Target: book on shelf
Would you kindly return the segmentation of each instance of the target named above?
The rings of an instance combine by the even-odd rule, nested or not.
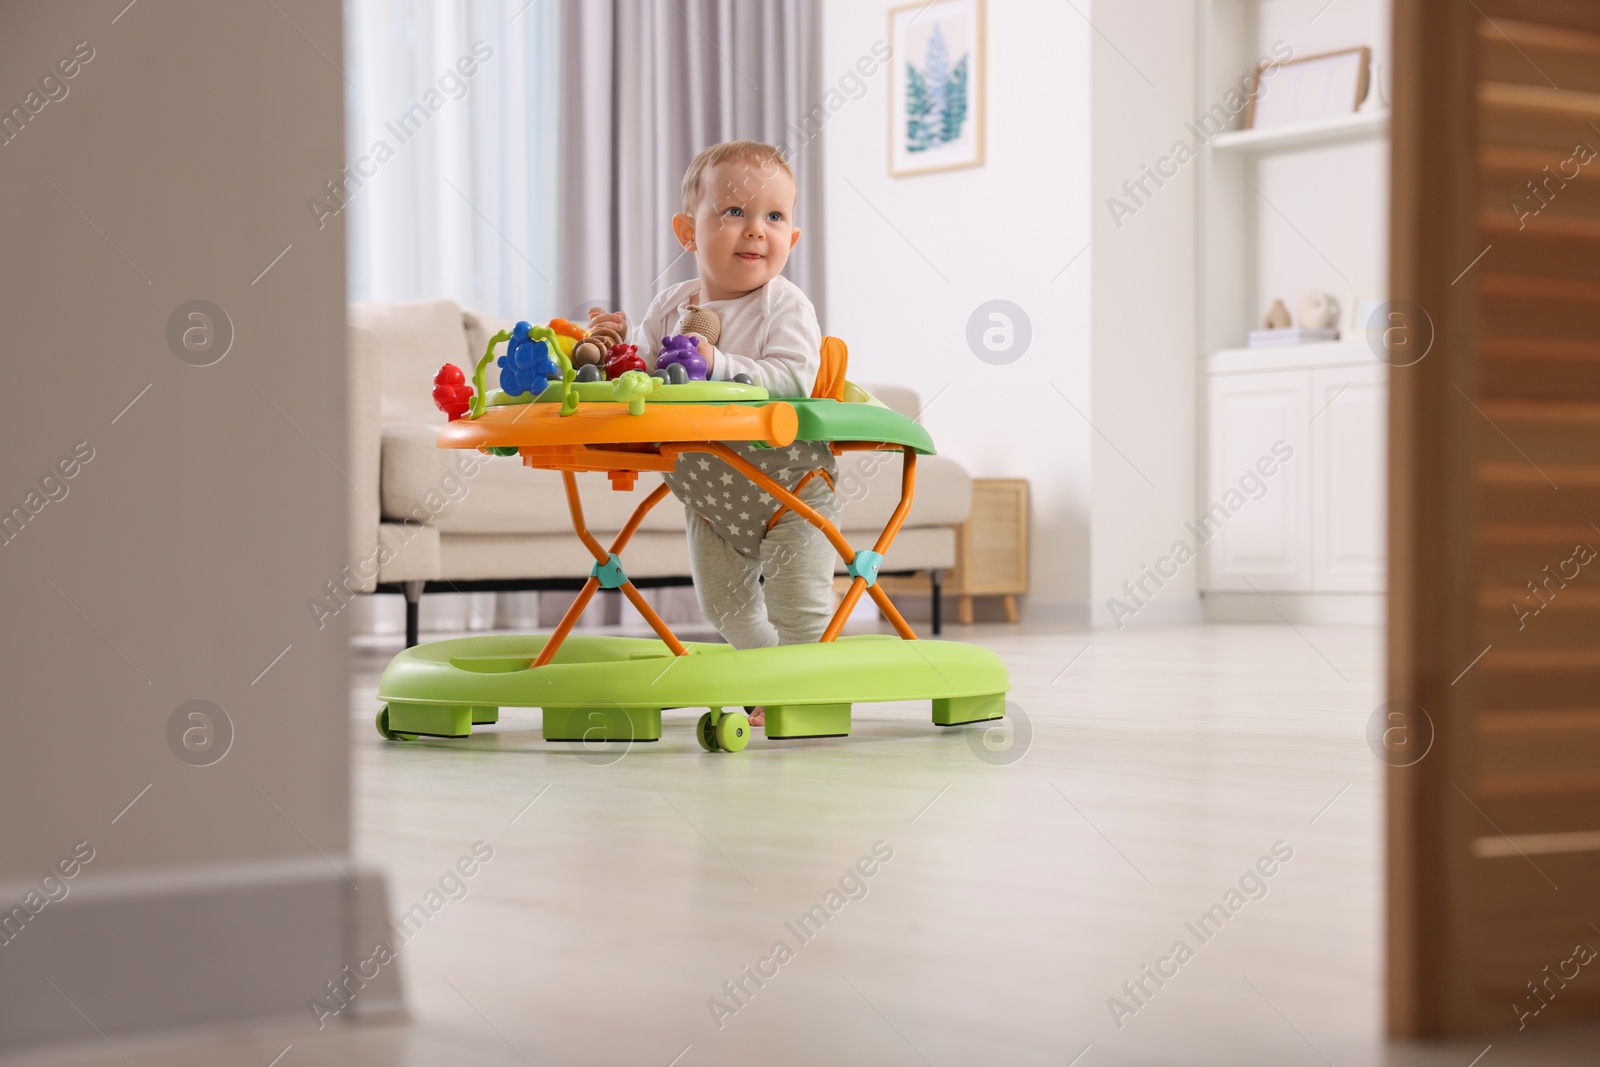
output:
[[[1340,336],[1338,328],[1316,328],[1287,327],[1258,329],[1249,331],[1247,348],[1290,346],[1337,341]]]

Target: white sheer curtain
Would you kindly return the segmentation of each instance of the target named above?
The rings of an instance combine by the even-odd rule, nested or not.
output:
[[[559,103],[558,4],[552,0],[345,0],[347,105],[349,280],[351,300],[401,301],[450,297],[465,305],[507,317],[540,320],[564,313],[556,305],[556,134]],[[326,209],[340,208],[337,199],[325,190]]]

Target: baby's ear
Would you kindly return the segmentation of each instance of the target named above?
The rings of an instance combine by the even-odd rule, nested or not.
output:
[[[674,215],[672,221],[672,228],[681,245],[686,248],[692,248],[694,241],[694,221],[691,215],[681,212]]]
[[[802,232],[800,228],[793,228],[791,234],[791,238],[790,249],[792,250],[800,238]]]

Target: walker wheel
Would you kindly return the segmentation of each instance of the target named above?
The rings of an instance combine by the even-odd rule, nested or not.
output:
[[[419,735],[407,733],[394,733],[389,726],[389,710],[388,705],[384,705],[377,715],[376,720],[377,732],[384,738],[388,740],[398,740],[407,741],[414,740]]]
[[[695,731],[696,739],[702,748],[707,751],[717,751],[720,747],[717,740],[715,727],[713,726],[711,713],[708,711],[701,716],[697,722]]]
[[[751,732],[749,721],[745,713],[741,712],[725,712],[714,726],[715,738],[720,748],[731,753],[742,751],[749,743]]]

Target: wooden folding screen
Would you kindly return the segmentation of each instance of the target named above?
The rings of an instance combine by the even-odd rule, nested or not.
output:
[[[1391,370],[1389,696],[1404,715],[1395,721],[1432,746],[1418,762],[1388,772],[1388,1026],[1395,1035],[1420,1036],[1548,1025],[1563,1019],[1600,1016],[1600,958],[1600,892],[1600,4],[1536,0],[1396,0],[1392,228],[1393,343],[1421,361]]]

